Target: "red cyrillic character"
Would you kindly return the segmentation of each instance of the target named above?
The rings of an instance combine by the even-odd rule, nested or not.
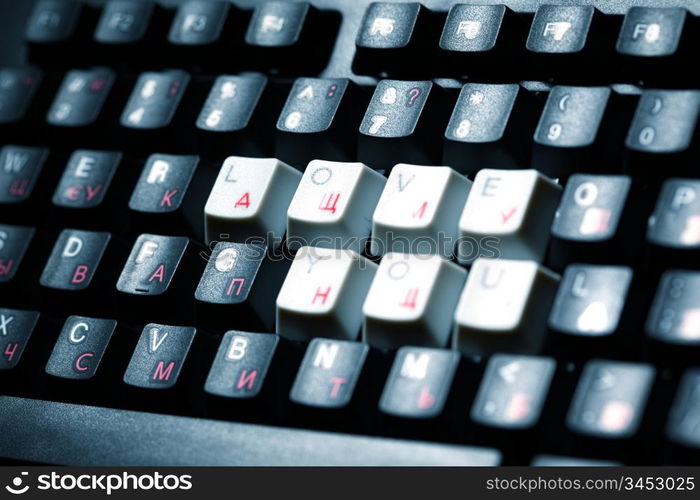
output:
[[[75,269],[73,276],[70,283],[82,283],[86,278],[89,270],[88,266],[84,265],[78,265]]]
[[[175,189],[171,190],[166,190],[161,200],[160,205],[160,206],[164,206],[167,204],[168,207],[172,207],[172,198],[178,191],[178,189]]]
[[[242,370],[236,385],[237,390],[247,386],[247,390],[252,390],[257,376],[257,370],[252,370],[249,374],[246,370]]]
[[[0,275],[8,275],[10,272],[13,265],[14,261],[13,259],[9,259],[6,264],[4,260],[0,259]]]
[[[235,203],[234,208],[236,208],[240,206],[247,208],[251,207],[250,206],[250,197],[249,192],[247,192]]]
[[[235,284],[238,283],[238,286],[235,293],[236,296],[240,295],[243,286],[245,282],[245,278],[232,278],[228,288],[226,294],[230,296],[233,290]]]
[[[428,204],[427,200],[420,205],[420,207],[412,214],[413,218],[417,218],[421,219],[424,215]]]
[[[8,343],[5,348],[4,355],[7,356],[7,362],[11,362],[17,349],[18,345],[18,343]]]
[[[325,304],[331,290],[331,287],[326,287],[325,291],[321,291],[321,287],[318,287],[316,292],[312,300],[312,304],[315,304],[317,299],[321,297],[321,304]]]
[[[164,278],[164,266],[165,265],[161,264],[156,269],[148,281],[150,282],[154,280],[154,279],[158,279],[158,281],[162,283]]]
[[[342,385],[343,384],[347,382],[347,379],[342,377],[332,377],[331,379],[332,387],[330,392],[330,396],[331,398],[335,398],[338,396],[340,389]]]
[[[419,292],[419,288],[414,288],[408,290],[404,299],[399,305],[406,308],[415,309],[417,297]]]
[[[341,193],[327,193],[323,195],[323,196],[318,208],[320,210],[329,211],[335,214],[337,208],[337,204]]]
[[[154,371],[152,379],[157,380],[169,380],[175,365],[175,362],[173,361],[170,362],[164,370],[164,363],[161,359],[158,363]]]

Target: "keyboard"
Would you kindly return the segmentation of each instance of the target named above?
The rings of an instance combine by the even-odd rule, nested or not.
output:
[[[388,2],[357,0],[264,1],[166,0],[0,1],[0,405],[0,456],[12,464],[125,465],[687,465],[700,464],[700,130],[700,82],[694,68],[700,30],[700,4],[681,0],[560,1],[511,0]]]

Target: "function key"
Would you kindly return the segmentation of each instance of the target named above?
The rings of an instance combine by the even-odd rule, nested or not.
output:
[[[276,330],[279,335],[295,340],[306,340],[319,336],[332,336],[339,339],[354,340],[359,333],[362,321],[362,305],[377,268],[376,264],[350,250],[325,249],[305,246],[297,252],[277,298]]]
[[[453,312],[466,278],[466,271],[455,264],[435,255],[426,256],[395,253],[388,253],[382,259],[373,280],[362,309],[364,318],[363,329],[363,340],[373,346],[383,349],[395,348],[409,344],[433,347],[442,347],[446,345],[449,338]]]
[[[700,307],[698,307],[700,296],[700,273],[680,270],[669,270],[662,275],[646,323],[646,331],[649,336],[663,343],[677,345],[683,347],[700,345]]]
[[[537,10],[531,26],[526,46],[530,52],[555,54],[560,53],[578,53],[585,47],[595,12],[595,8],[591,6],[542,5]]]
[[[544,257],[548,242],[550,226],[560,197],[561,185],[534,170],[506,170],[482,169],[476,176],[459,221],[460,240],[457,250],[459,263],[467,264],[482,256],[502,257],[509,259],[531,259],[541,261]],[[487,237],[493,245],[488,245]],[[490,255],[495,250],[497,255]]]
[[[539,352],[546,325],[546,319],[554,297],[559,279],[558,275],[532,261],[480,258],[473,263],[454,315],[453,347],[469,355],[490,353],[498,351],[533,353]]]
[[[631,7],[626,14],[617,41],[617,51],[621,54],[630,56],[651,57],[671,56],[677,51],[680,41],[687,15],[687,10],[680,8]]]
[[[0,308],[0,370],[6,370],[13,369],[19,362],[39,318],[39,313],[34,311]]]
[[[107,68],[95,68],[90,70],[74,70],[67,73],[55,98],[47,114],[48,123],[55,126],[68,127],[80,127],[93,124],[97,119],[113,84],[115,77],[114,72]]]
[[[567,426],[573,431],[598,438],[615,439],[628,438],[637,433],[655,375],[655,370],[651,365],[598,360],[593,360],[586,363],[567,415]]]
[[[116,320],[74,316],[70,316],[66,320],[45,368],[47,374],[62,378],[80,380],[90,379],[95,375],[110,340],[117,324]]]
[[[104,6],[94,35],[97,42],[107,44],[134,44],[144,39],[154,11],[154,4],[148,0],[109,0]]]
[[[187,0],[179,5],[168,36],[169,42],[178,45],[209,45],[215,43],[221,35],[231,5],[227,2],[212,0]]]
[[[159,390],[172,388],[177,382],[196,334],[195,328],[189,327],[164,325],[151,323],[145,326],[140,337],[123,378],[125,383],[136,387]]]
[[[22,119],[25,115],[40,84],[43,76],[41,71],[30,67],[24,68],[0,68],[0,125],[12,123]]]
[[[363,343],[320,338],[315,338],[310,342],[296,377],[290,393],[290,399],[296,403],[319,408],[342,408],[350,403],[357,383],[369,350],[368,346]]]
[[[498,354],[490,358],[471,411],[471,419],[482,425],[506,429],[520,429],[532,427],[538,422],[556,367],[556,363],[552,358]]]
[[[353,68],[358,74],[368,74],[398,76],[409,76],[428,71],[425,67],[428,43],[437,41],[434,30],[432,15],[421,3],[401,3],[373,2],[367,7],[356,37],[356,52]],[[423,61],[419,66],[414,63],[418,60]]]
[[[433,418],[439,416],[445,406],[459,362],[460,357],[458,353],[449,350],[414,347],[403,347],[398,350],[379,402],[380,411],[394,416],[409,418]]]
[[[187,87],[189,80],[189,75],[183,71],[174,70],[159,72],[145,72],[140,75],[122,114],[120,122],[122,126],[134,129],[157,129],[166,127],[171,124],[181,99]]]
[[[246,46],[243,51],[249,66],[265,71],[273,71],[298,74],[317,74],[326,66],[332,50],[340,18],[331,12],[320,12],[308,2],[265,1],[257,3],[245,35]]]
[[[0,204],[19,203],[28,200],[32,193],[35,184],[44,166],[48,153],[47,149],[41,148],[6,145],[0,151]]]
[[[212,395],[228,398],[253,398],[260,393],[279,341],[279,337],[273,334],[251,333],[240,331],[227,331],[222,339],[205,383],[205,391]]]
[[[64,42],[70,39],[74,34],[80,15],[82,7],[82,2],[75,0],[39,0],[35,5],[34,9],[29,18],[25,31],[26,38],[29,42],[40,43],[49,43]]]
[[[20,266],[35,232],[34,228],[30,227],[7,225],[0,225],[0,285],[12,281]]]

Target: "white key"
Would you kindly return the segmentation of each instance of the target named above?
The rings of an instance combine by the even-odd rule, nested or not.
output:
[[[208,198],[205,209],[206,240],[208,244],[214,241],[224,241],[243,242],[252,237],[261,237],[266,239],[269,246],[277,246],[283,238],[286,228],[286,212],[302,174],[292,167],[276,159],[251,158],[230,156],[224,162]]]
[[[389,253],[383,257],[363,306],[364,323],[363,328],[363,337],[364,341],[378,348],[396,348],[406,345],[414,345],[434,347],[442,347],[446,345],[449,337],[453,314],[461,290],[467,275],[466,270],[437,255],[412,255],[396,253]]]
[[[386,181],[383,176],[361,163],[349,163],[314,160],[308,164],[287,212],[287,245],[294,250],[304,245],[328,248],[348,248],[360,253],[364,248],[371,229],[371,218]]]
[[[454,317],[455,322],[452,346],[466,354],[484,354],[498,351],[534,353],[538,350],[545,332],[547,319],[560,277],[556,274],[533,261],[479,258],[475,261],[470,270],[466,285],[461,295]]]
[[[542,261],[549,239],[550,229],[559,201],[562,189],[559,184],[532,169],[526,170],[508,170],[484,169],[477,173],[459,222],[460,236],[461,240],[458,246],[458,261],[466,265],[481,256],[498,257],[510,259],[528,259]],[[498,238],[492,242],[485,241],[487,237]]]
[[[392,170],[373,216],[372,239],[370,250],[373,255],[383,255],[391,251],[416,254],[438,254],[448,258],[452,255],[458,232],[458,219],[472,182],[449,167],[420,166],[405,164],[397,164]]]
[[[362,304],[377,268],[376,264],[350,250],[330,249],[310,247],[303,247],[297,252],[277,298],[277,334],[295,340],[306,340],[316,337],[327,337],[348,340],[356,339],[362,323]]]

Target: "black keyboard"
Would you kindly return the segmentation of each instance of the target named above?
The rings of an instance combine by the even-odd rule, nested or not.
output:
[[[501,465],[697,465],[700,461],[700,189],[700,82],[695,69],[700,31],[700,3],[683,0],[542,2],[532,0],[385,2],[362,0],[261,1],[149,0],[2,0],[0,10],[0,453],[8,462],[83,465],[302,465]]]

